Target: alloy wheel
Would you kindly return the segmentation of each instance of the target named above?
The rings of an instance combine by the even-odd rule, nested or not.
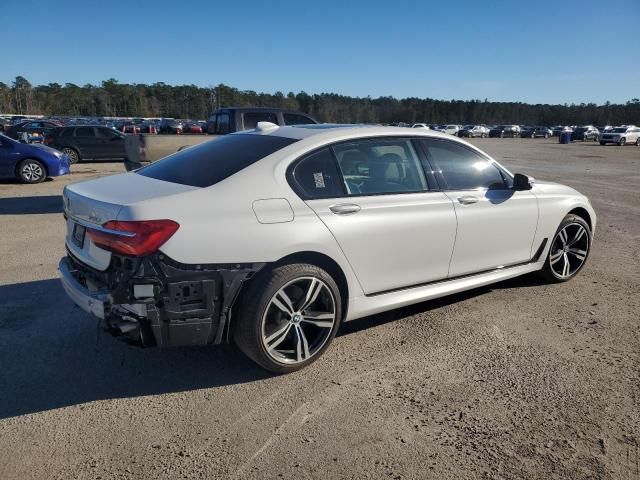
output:
[[[22,166],[21,171],[22,176],[27,182],[31,183],[35,183],[39,181],[42,177],[44,173],[42,167],[37,163],[29,161]]]
[[[70,160],[70,163],[74,164],[78,162],[79,158],[78,154],[74,149],[70,148],[64,148],[63,147],[62,152],[68,156]]]
[[[549,257],[550,266],[556,276],[562,279],[566,279],[574,275],[583,265],[587,257],[589,249],[589,236],[584,226],[578,223],[569,223],[562,228],[557,234],[551,247],[551,253]]]
[[[279,363],[294,364],[306,361],[318,353],[331,337],[332,332],[336,322],[336,303],[333,294],[328,286],[321,279],[314,277],[301,277],[291,281],[279,289],[272,297],[263,314],[261,329],[261,338],[263,347],[269,356]]]

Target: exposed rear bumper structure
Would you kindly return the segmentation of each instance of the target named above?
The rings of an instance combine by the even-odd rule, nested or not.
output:
[[[72,274],[72,265],[67,257],[63,257],[59,263],[59,269],[61,281],[67,294],[76,305],[86,312],[91,314],[100,319],[105,319],[105,305],[109,306],[111,298],[106,292],[92,292],[78,282]]]
[[[232,307],[243,283],[252,277],[265,264],[203,265],[187,265],[178,263],[161,254],[156,254],[143,258],[122,257],[113,255],[110,267],[104,272],[95,270],[76,259],[70,253],[59,262],[60,277],[64,288],[71,300],[84,311],[103,321],[106,330],[129,343],[145,346],[158,346],[167,347],[224,343],[228,341],[229,325]]]

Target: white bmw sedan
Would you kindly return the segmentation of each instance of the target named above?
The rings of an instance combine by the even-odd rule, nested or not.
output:
[[[343,322],[485,285],[532,272],[540,272],[550,283],[570,280],[585,266],[597,219],[587,197],[569,187],[511,173],[480,150],[462,140],[434,131],[388,127],[317,125],[283,127],[261,122],[255,130],[233,134],[186,149],[136,171],[70,185],[64,191],[67,254],[58,264],[65,291],[78,306],[102,320],[108,331],[130,342],[163,347],[216,344],[233,340],[241,350],[263,368],[281,373],[297,370],[313,362],[325,351]]]

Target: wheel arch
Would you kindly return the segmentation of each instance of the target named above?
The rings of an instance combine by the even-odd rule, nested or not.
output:
[[[283,257],[273,264],[276,266],[294,263],[306,263],[315,265],[327,271],[333,278],[338,286],[340,292],[342,303],[342,319],[346,318],[349,300],[349,287],[346,274],[337,262],[325,254],[313,251],[301,251]]]
[[[593,230],[593,225],[592,221],[591,216],[587,210],[585,208],[581,207],[577,207],[569,211],[568,214],[572,214],[577,216],[583,219],[588,225],[590,230]]]
[[[349,305],[349,284],[345,273],[338,263],[328,255],[315,251],[301,251],[284,256],[276,261],[267,263],[249,279],[243,283],[241,287],[230,306],[230,310],[229,314],[230,320],[224,327],[225,331],[224,337],[228,343],[233,325],[237,320],[236,316],[238,312],[239,305],[243,302],[242,298],[246,293],[251,282],[255,281],[256,277],[263,271],[287,264],[300,263],[305,263],[317,266],[328,272],[332,277],[338,286],[342,302],[342,309],[341,316],[343,321],[347,316]]]

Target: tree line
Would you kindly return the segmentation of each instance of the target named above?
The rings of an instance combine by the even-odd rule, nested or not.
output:
[[[267,106],[302,111],[312,115],[322,122],[339,123],[393,123],[397,122],[454,123],[475,123],[498,124],[502,123],[550,125],[561,124],[579,124],[612,125],[640,123],[640,99],[635,98],[623,104],[606,103],[602,105],[592,103],[570,104],[529,104],[521,102],[491,102],[486,100],[440,100],[428,98],[353,97],[331,93],[309,94],[305,92],[283,94],[279,91],[272,94],[239,89],[223,84],[207,87],[192,85],[170,85],[160,82],[149,84],[125,84],[111,78],[98,85],[88,84],[81,86],[71,83],[62,84],[32,85],[24,76],[19,76],[10,84],[0,83],[0,112],[31,115],[138,117],[164,117],[206,119],[215,108],[231,106]]]

